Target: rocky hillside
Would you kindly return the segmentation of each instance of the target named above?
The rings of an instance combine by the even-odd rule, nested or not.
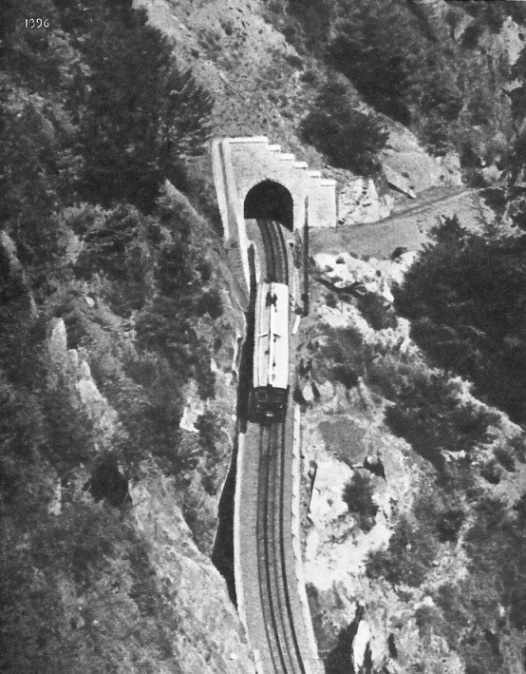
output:
[[[220,225],[209,189],[182,158],[200,154],[207,132],[210,98],[189,73],[176,68],[169,45],[128,2],[31,3],[6,3],[6,30],[2,33],[0,85],[2,92],[0,222],[0,382],[1,639],[0,670],[13,673],[136,672],[247,672],[252,665],[246,638],[222,577],[210,562],[215,540],[219,499],[232,453],[239,344],[244,332],[243,297],[228,266],[220,239]],[[25,28],[25,21],[38,8],[48,27]]]
[[[351,3],[346,0],[310,0],[306,4],[291,0],[285,2],[222,0],[196,2],[189,0],[136,0],[135,5],[147,8],[151,23],[175,40],[174,51],[181,64],[192,68],[197,79],[215,96],[213,128],[216,135],[265,135],[339,182],[341,223],[374,221],[389,213],[394,201],[413,197],[430,188],[459,185],[463,180],[478,186],[500,180],[504,155],[514,135],[507,89],[512,89],[510,68],[522,48],[524,12],[517,4],[502,2],[487,11],[472,3],[439,0],[401,3],[391,0]],[[371,170],[376,175],[373,186],[366,181]]]
[[[425,353],[412,341],[409,323],[394,313],[392,289],[413,262],[415,253],[402,253],[395,261],[370,259],[366,261],[343,252],[339,255],[319,253],[315,258],[312,314],[304,325],[299,353],[299,382],[296,397],[303,407],[303,449],[305,457],[304,538],[305,571],[318,643],[330,674],[357,672],[434,672],[446,674],[470,672],[523,672],[524,622],[523,515],[526,474],[523,428],[499,410],[474,397],[469,383],[431,364]]]
[[[16,673],[248,672],[252,667],[246,639],[225,582],[210,558],[228,575],[231,551],[221,495],[232,459],[239,357],[245,326],[245,301],[222,248],[220,217],[208,173],[207,143],[212,135],[264,135],[339,180],[341,224],[371,222],[427,191],[480,187],[493,210],[493,222],[477,239],[450,227],[436,256],[419,258],[407,273],[408,291],[393,286],[414,258],[401,252],[401,261],[367,260],[316,243],[312,314],[304,326],[296,396],[305,411],[305,559],[316,630],[328,672],[519,672],[524,626],[524,562],[519,551],[524,514],[523,394],[519,376],[524,349],[522,292],[521,239],[493,240],[505,225],[524,226],[524,57],[519,54],[525,15],[520,3],[430,2],[320,0],[275,2],[259,0],[5,0],[0,35],[0,573],[1,671]],[[436,335],[452,349],[430,349]],[[477,380],[473,363],[489,363]],[[505,392],[513,380],[513,405]]]

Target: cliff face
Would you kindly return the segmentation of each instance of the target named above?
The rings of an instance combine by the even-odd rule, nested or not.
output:
[[[175,480],[167,477],[145,462],[129,487],[129,500],[122,518],[145,546],[141,582],[149,584],[148,593],[152,602],[159,596],[167,608],[161,621],[167,652],[171,653],[166,662],[156,659],[155,650],[144,649],[142,664],[135,663],[128,655],[123,661],[112,663],[122,671],[144,671],[143,667],[154,667],[157,672],[173,672],[175,665],[180,672],[246,672],[251,666],[251,659],[243,629],[235,610],[229,599],[224,580],[212,564],[209,557],[198,549],[193,535],[182,514],[181,493]],[[119,416],[99,390],[91,374],[87,353],[67,348],[67,332],[63,319],[54,323],[49,339],[49,359],[52,364],[51,377],[70,390],[74,404],[84,409],[98,438],[98,452],[111,451],[119,425]],[[210,551],[210,534],[216,530],[217,499],[202,490],[196,478],[191,497],[200,501],[197,517],[200,521],[197,537],[203,549]],[[67,600],[70,620],[82,620],[88,608],[79,595],[68,593]],[[51,514],[58,519],[64,516],[62,488],[58,481],[55,496],[49,507]],[[102,611],[94,620],[97,629],[103,632],[112,628],[107,615]],[[195,409],[196,398],[189,391],[186,400],[192,407],[195,421],[206,408]],[[185,426],[192,434],[198,434],[187,416]],[[228,386],[223,386],[221,395],[234,398]],[[231,447],[225,442],[226,457]],[[132,546],[131,554],[139,554]],[[134,621],[133,613],[128,619]]]
[[[1,458],[3,531],[2,576],[11,580],[3,592],[3,642],[2,667],[7,671],[28,671],[38,658],[40,672],[90,672],[109,667],[116,672],[246,672],[253,666],[244,631],[228,593],[226,583],[210,560],[218,523],[218,504],[233,448],[239,342],[244,332],[244,317],[235,283],[214,233],[181,193],[167,185],[168,209],[193,223],[192,234],[221,299],[221,316],[203,314],[193,323],[206,352],[185,384],[163,383],[152,367],[155,350],[142,363],[147,377],[133,381],[123,369],[140,358],[136,350],[137,317],[131,314],[124,318],[107,305],[109,287],[87,282],[63,289],[51,315],[37,305],[13,240],[4,233],[2,240],[5,325],[24,346],[3,338]],[[78,237],[71,248],[74,265],[86,254],[86,241]],[[170,339],[176,338],[179,323],[175,320]],[[210,378],[203,394],[203,370]],[[8,365],[17,367],[12,376],[5,374]],[[170,368],[163,360],[163,377]]]
[[[393,314],[391,288],[393,281],[400,282],[415,253],[403,253],[398,260],[361,260],[346,254],[317,254],[313,274],[324,283],[313,282],[312,315],[304,322],[299,356],[300,392],[304,407],[302,434],[305,459],[304,526],[305,573],[319,647],[329,672],[442,672],[489,671],[482,662],[487,657],[493,671],[519,672],[522,654],[522,633],[503,604],[490,599],[495,576],[488,580],[472,556],[473,526],[480,514],[479,505],[487,499],[503,499],[511,519],[525,482],[526,469],[521,459],[513,461],[496,485],[485,468],[497,447],[511,444],[523,434],[504,414],[483,406],[472,397],[468,386],[462,383],[454,397],[459,410],[470,404],[491,412],[488,433],[478,444],[459,451],[459,443],[442,437],[435,415],[428,406],[421,421],[431,429],[422,449],[409,430],[421,412],[414,406],[413,377],[438,377],[409,337],[409,323]],[[437,442],[445,457],[444,470],[424,459]],[[399,404],[409,411],[405,426],[394,423]],[[469,451],[478,458],[468,460],[470,475],[467,484],[460,476]],[[486,593],[484,615],[476,610],[478,588]],[[489,551],[498,532],[488,529],[484,543]],[[337,291],[361,283],[359,296]]]

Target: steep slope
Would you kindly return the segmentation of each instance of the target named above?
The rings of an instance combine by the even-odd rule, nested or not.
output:
[[[231,458],[239,348],[245,321],[239,291],[221,245],[219,218],[208,186],[183,159],[201,154],[211,102],[190,73],[183,73],[174,65],[169,45],[128,2],[57,2],[38,3],[47,25],[25,28],[25,19],[36,10],[32,2],[4,2],[0,52],[1,173],[0,178],[0,387],[1,637],[0,670],[7,672],[71,673],[76,672],[246,672],[252,665],[245,636],[223,579],[210,561],[218,520],[218,502]],[[193,204],[168,178],[192,194]]]
[[[303,7],[294,0],[279,3],[214,0],[210,2],[136,0],[135,5],[147,8],[151,22],[174,40],[174,52],[180,63],[193,69],[197,77],[216,98],[212,123],[215,134],[237,136],[263,134],[338,180],[340,191],[339,209],[343,222],[374,221],[389,213],[393,203],[435,187],[458,186],[464,180],[480,183],[500,180],[505,146],[513,135],[510,120],[510,102],[503,90],[508,87],[509,67],[516,60],[521,44],[523,13],[511,7],[508,19],[502,6],[486,16],[469,3],[441,2],[383,2],[347,4],[345,0],[308,3]],[[375,176],[376,188],[363,187],[357,177],[369,163],[348,159],[356,168],[352,170],[332,158],[323,126],[339,123],[343,143],[346,132],[364,146],[351,146],[349,158],[367,147],[369,131],[363,120],[387,129],[390,137],[377,155],[381,176]],[[335,78],[357,115],[337,118],[334,102],[324,101],[324,87]],[[316,132],[305,133],[305,120],[317,113]],[[398,55],[390,62],[388,56],[393,49]],[[400,73],[394,70],[397,61],[403,64]]]
[[[135,5],[147,8],[151,23],[175,40],[175,54],[185,66],[192,67],[197,77],[215,97],[214,115],[212,122],[215,135],[245,136],[250,135],[266,135],[274,142],[282,144],[285,151],[304,153],[305,148],[297,136],[297,121],[313,97],[312,89],[303,76],[309,60],[301,58],[283,35],[266,20],[264,13],[265,4],[259,0],[244,2],[240,0],[218,0],[199,2],[188,0],[173,2],[166,0],[136,0]],[[316,152],[312,151],[308,161],[315,168],[320,159]]]
[[[520,39],[520,3],[510,3],[509,44],[502,48],[502,6],[482,12],[472,3],[436,3],[413,21],[404,3],[378,2],[135,1],[149,11],[149,21],[126,0],[5,0],[0,35],[0,515],[1,636],[0,670],[8,672],[244,672],[252,670],[251,656],[224,582],[210,562],[217,528],[220,495],[232,455],[240,345],[244,330],[243,299],[223,252],[217,206],[204,167],[210,134],[264,135],[336,177],[342,189],[341,212],[357,222],[388,214],[397,193],[402,201],[432,185],[459,184],[459,160],[471,180],[501,181],[508,155],[509,92],[492,96],[508,82],[497,55],[516,54]],[[472,396],[467,385],[431,368],[408,338],[409,326],[389,309],[391,279],[400,276],[398,264],[360,260],[339,254],[317,258],[316,274],[331,290],[314,296],[315,312],[305,327],[298,399],[305,406],[306,504],[312,478],[311,525],[306,525],[305,552],[320,645],[329,670],[518,672],[523,632],[521,560],[509,542],[522,540],[524,460],[522,430]],[[425,98],[437,64],[422,74],[423,85],[394,92],[410,118],[407,127],[379,101],[364,94],[371,68],[344,74],[319,51],[335,37],[346,38],[341,11],[359,10],[357,27],[369,26],[368,11],[389,8],[375,47],[383,57],[392,37],[405,48],[397,28],[416,35],[415,53],[441,35],[454,57],[439,52],[445,75],[455,74],[455,87],[442,86],[443,100]],[[305,143],[302,120],[320,107],[330,117],[331,91],[345,93],[335,130],[354,142],[366,128],[376,143],[358,146],[373,176],[330,165],[327,145]],[[449,126],[431,114],[436,102],[458,118]],[[342,295],[340,286],[360,281],[366,290],[353,299]],[[465,42],[461,64],[448,38]],[[448,490],[436,477],[452,473],[455,489]],[[228,568],[231,549],[214,550]],[[37,8],[47,25],[30,25]],[[169,43],[151,24],[176,40]],[[520,90],[512,98],[520,113]],[[387,126],[391,137],[379,148]]]
[[[305,462],[304,519],[305,571],[318,642],[330,674],[349,672],[521,672],[523,643],[522,602],[525,587],[520,573],[522,510],[526,480],[523,449],[524,431],[504,414],[474,399],[466,382],[431,367],[410,338],[408,322],[396,316],[392,307],[391,284],[400,281],[416,255],[407,251],[397,261],[369,259],[365,261],[347,254],[316,254],[313,271],[319,281],[313,283],[313,312],[303,327],[299,363],[300,385],[296,395],[304,407],[303,430]],[[500,584],[499,548],[507,549],[509,593]],[[361,283],[360,294],[339,291]]]

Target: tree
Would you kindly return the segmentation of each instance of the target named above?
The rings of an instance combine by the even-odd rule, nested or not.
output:
[[[347,3],[345,15],[336,25],[335,36],[329,46],[329,57],[332,64],[352,81],[365,100],[379,111],[392,117],[405,124],[410,124],[411,114],[405,94],[409,87],[415,72],[419,70],[426,59],[426,45],[420,31],[418,21],[408,9],[393,0],[374,0],[366,2]]]
[[[335,166],[347,168],[364,175],[371,175],[380,169],[375,155],[385,146],[389,134],[374,117],[358,111],[345,82],[334,80],[326,83],[317,97],[314,109],[302,120],[301,131],[304,139],[326,155]]]
[[[525,260],[526,236],[500,236],[496,233],[478,234],[466,231],[455,218],[445,220],[443,225],[432,230],[433,243],[427,246],[407,274],[403,284],[395,290],[395,306],[400,313],[412,321],[411,336],[431,357],[436,364],[469,378],[475,385],[477,394],[489,403],[502,408],[517,422],[526,421],[526,388],[522,378],[516,375],[526,366],[526,264]]]
[[[97,200],[106,206],[119,199],[127,200],[147,212],[152,210],[161,182],[175,174],[177,164],[186,156],[200,152],[207,135],[207,119],[212,107],[212,99],[195,81],[191,73],[179,71],[173,60],[171,44],[156,29],[148,25],[145,11],[134,11],[129,2],[120,2],[115,9],[105,2],[95,16],[95,23],[82,47],[89,67],[88,94],[85,113],[81,121],[81,145],[85,163],[83,192],[86,199]]]

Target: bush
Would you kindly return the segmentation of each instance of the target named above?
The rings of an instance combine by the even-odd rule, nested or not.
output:
[[[499,446],[494,449],[494,455],[497,461],[504,467],[506,471],[510,472],[514,472],[516,470],[513,456],[511,452],[508,448],[503,446]]]
[[[320,374],[332,380],[341,381],[346,387],[350,388],[356,385],[358,377],[366,375],[369,366],[374,356],[373,349],[363,344],[362,339],[358,331],[354,327],[344,328],[333,328],[325,324],[323,327],[324,343],[320,345],[317,357],[321,370]]]
[[[525,236],[503,236],[467,232],[454,217],[445,221],[443,225],[432,230],[433,243],[426,247],[406,275],[402,286],[394,289],[395,305],[398,312],[412,321],[411,336],[438,366],[453,370],[474,382],[476,394],[489,403],[506,411],[514,421],[520,423],[526,419],[526,385],[523,378],[516,375],[526,365],[526,314],[523,309],[526,292]]]
[[[500,483],[504,475],[502,469],[495,460],[491,460],[482,466],[480,470],[480,474],[485,480],[491,484],[495,485]]]
[[[387,550],[381,550],[370,553],[366,565],[366,575],[373,580],[382,577],[392,584],[406,584],[412,587],[417,587],[423,583],[437,552],[437,544],[433,537],[427,529],[410,520],[406,517],[401,517],[391,537]]]
[[[484,578],[470,578],[455,584],[442,584],[433,597],[441,615],[436,623],[436,634],[445,637],[450,648],[456,650],[465,662],[466,671],[475,674],[483,674],[488,671],[495,672],[502,671],[503,659],[498,635],[502,633],[502,623],[499,616],[499,601],[490,581],[487,586]]]
[[[336,381],[340,381],[347,389],[353,388],[357,386],[359,380],[359,376],[354,368],[350,365],[341,364],[339,365],[335,365],[332,370],[333,376]]]
[[[470,558],[472,574],[477,574],[488,588],[493,594],[497,593],[501,604],[509,608],[509,616],[513,626],[522,631],[526,625],[526,554],[523,542],[523,533],[526,522],[526,508],[524,508],[524,497],[516,503],[514,510],[510,511],[502,500],[485,496],[475,506],[475,520],[466,535],[466,549]]]
[[[83,192],[86,199],[108,205],[119,199],[130,202],[146,212],[152,211],[162,181],[176,173],[181,157],[203,152],[202,146],[208,136],[207,123],[213,101],[205,90],[197,84],[190,71],[181,72],[174,63],[171,44],[158,30],[147,24],[147,12],[133,10],[130,4],[116,6],[111,3],[103,3],[103,8],[92,15],[94,19],[88,38],[81,45],[90,72],[86,86],[88,92],[85,111],[80,122],[80,142],[84,159]]]
[[[329,81],[322,89],[316,100],[315,107],[302,121],[300,129],[305,140],[327,156],[335,166],[352,170],[363,175],[371,175],[379,171],[379,165],[376,155],[385,145],[389,134],[375,118],[356,110],[346,84],[336,81]]]
[[[465,511],[461,508],[450,508],[438,513],[436,527],[438,534],[438,538],[440,542],[457,542],[459,532],[465,519]]]
[[[349,482],[345,485],[342,497],[348,508],[351,513],[358,515],[359,525],[362,530],[367,532],[374,526],[376,513],[378,509],[372,497],[372,489],[370,477],[356,471]]]
[[[374,360],[370,373],[371,381],[379,386],[385,395],[395,403],[386,410],[385,419],[394,434],[405,439],[412,445],[414,450],[431,463],[442,475],[445,471],[445,462],[441,450],[470,452],[476,444],[489,440],[488,429],[489,425],[497,420],[497,415],[476,407],[470,403],[461,403],[459,395],[460,391],[459,384],[454,382],[442,371],[432,371],[422,365],[399,363],[391,357],[381,357]]]
[[[384,298],[372,293],[367,294],[358,298],[357,302],[358,308],[362,315],[370,326],[375,330],[381,330],[389,328],[396,328],[397,324],[397,319],[390,303]]]

